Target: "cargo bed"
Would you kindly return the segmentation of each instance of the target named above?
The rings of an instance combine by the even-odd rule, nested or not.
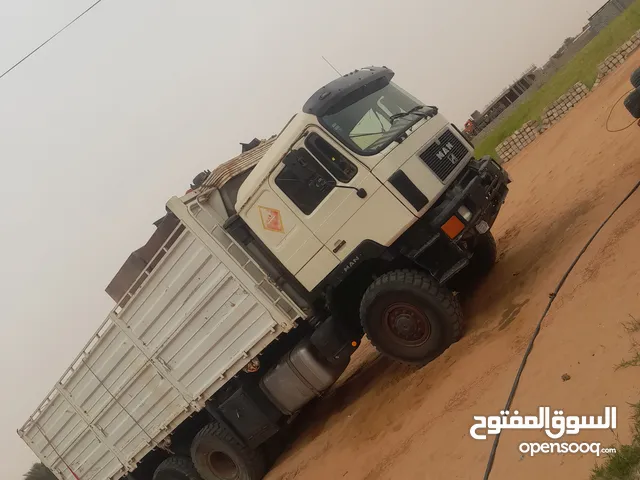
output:
[[[18,432],[40,459],[61,480],[97,480],[118,479],[133,469],[148,452],[161,445],[172,430],[193,413],[203,408],[206,400],[280,334],[291,329],[302,312],[288,297],[269,282],[264,273],[235,243],[220,226],[222,222],[208,205],[200,205],[193,196],[189,201],[173,198],[168,205],[181,222],[142,274],[97,331],[35,412]]]

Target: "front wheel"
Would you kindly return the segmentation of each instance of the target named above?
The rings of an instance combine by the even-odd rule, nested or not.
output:
[[[381,276],[368,288],[361,302],[360,317],[365,333],[377,350],[394,359],[413,364],[425,365],[437,357],[461,336],[463,323],[461,310],[457,298],[428,274],[411,270],[396,270]]]
[[[488,274],[496,262],[497,258],[497,247],[496,242],[491,232],[489,231],[477,237],[475,246],[473,250],[473,255],[467,268],[468,268],[471,273],[477,277],[482,277]]]

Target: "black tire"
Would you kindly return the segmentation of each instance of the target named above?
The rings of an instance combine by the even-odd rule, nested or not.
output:
[[[630,93],[625,100],[624,104],[627,109],[632,116],[637,119],[640,119],[640,88],[636,88],[636,90]]]
[[[157,468],[153,476],[153,480],[202,480],[190,459],[182,456],[173,456],[162,462]]]
[[[203,480],[258,480],[264,477],[265,471],[265,464],[263,456],[258,452],[240,443],[233,434],[220,424],[212,423],[202,429],[193,440],[191,448],[191,457],[194,465]]]
[[[634,88],[640,88],[640,68],[638,68],[632,75],[630,80]]]
[[[366,290],[361,303],[360,318],[366,335],[377,350],[388,357],[407,363],[418,365],[425,365],[437,357],[461,337],[463,325],[462,313],[458,300],[450,291],[443,287],[432,277],[426,273],[410,270],[396,270],[381,276]]]
[[[490,231],[478,236],[476,240],[476,244],[473,250],[473,255],[467,268],[472,277],[479,278],[485,276],[490,272],[497,260],[497,247],[496,242],[491,232]]]

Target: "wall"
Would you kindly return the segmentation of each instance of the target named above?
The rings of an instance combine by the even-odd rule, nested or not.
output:
[[[597,33],[601,31],[605,27],[614,19],[618,16],[628,7],[632,4],[634,0],[610,0],[597,12],[590,18],[589,22],[593,30]]]
[[[639,31],[634,35],[603,62],[598,67],[598,75],[593,88],[596,88],[607,75],[616,69],[626,61],[626,59],[640,47],[640,31]]]
[[[589,91],[587,86],[579,82],[572,87],[569,91],[564,94],[548,107],[543,112],[539,128],[539,132],[542,133],[553,126],[561,119],[574,107],[588,95]]]
[[[538,136],[538,128],[536,120],[533,120],[526,123],[510,137],[509,137],[502,143],[496,147],[496,152],[502,161],[507,162],[517,155],[520,151],[535,140]]]
[[[522,128],[516,131],[496,148],[496,152],[501,159],[506,162],[514,157],[541,134],[554,125],[582,100],[587,96],[589,90],[583,83],[578,83],[559,98],[543,112],[542,120],[540,124],[535,120],[530,121],[524,124]]]
[[[477,144],[479,143],[499,125],[500,125],[501,121],[509,117],[515,109],[528,99],[534,92],[540,88],[540,84],[536,81],[532,87],[523,94],[513,103],[502,112],[486,127],[476,136],[472,138],[472,143]]]

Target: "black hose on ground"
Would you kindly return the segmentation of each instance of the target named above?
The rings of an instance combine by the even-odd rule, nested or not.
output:
[[[544,319],[549,311],[559,292],[570,274],[580,259],[599,233],[614,215],[637,190],[640,186],[639,180],[632,189],[601,224],[589,239],[573,261],[557,285],[554,291],[549,295],[550,299],[533,333],[518,370],[504,409],[505,411],[510,409],[524,369],[528,358],[533,348],[535,340],[539,333]],[[488,480],[492,469],[501,434],[499,432],[494,439],[494,440],[483,479]]]

